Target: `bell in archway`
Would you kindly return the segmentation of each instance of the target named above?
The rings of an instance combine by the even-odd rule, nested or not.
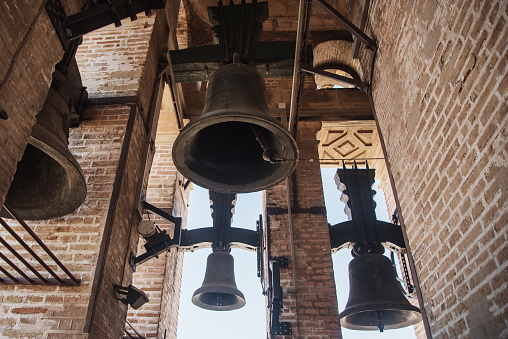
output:
[[[226,311],[238,309],[245,305],[245,298],[242,292],[237,289],[234,273],[234,258],[229,252],[218,251],[210,254],[207,259],[207,264],[205,276],[202,286],[195,291],[192,298],[192,302],[197,306],[205,309],[219,311]]]
[[[374,330],[395,329],[413,325],[421,321],[421,314],[419,308],[411,305],[404,295],[401,285],[396,279],[396,273],[391,260],[381,254],[363,254],[353,259],[349,265],[349,277],[350,289],[348,301],[344,311],[340,313],[341,326],[353,330]]]
[[[69,117],[73,107],[73,89],[67,77],[68,67],[57,65],[47,97],[40,112],[36,115],[36,123],[33,127],[29,142],[20,161],[5,200],[6,205],[13,209],[22,219],[31,220],[51,219],[65,215],[75,210],[84,201],[86,194],[86,183],[80,167],[68,148],[69,122]],[[11,217],[4,211],[1,216]]]
[[[191,121],[181,132],[175,141],[173,148],[173,160],[177,169],[194,183],[214,191],[225,193],[247,193],[266,189],[280,182],[292,172],[297,165],[298,151],[296,142],[280,122],[268,115],[265,84],[259,73],[252,67],[239,63],[233,63],[224,66],[213,73],[208,84],[205,107],[201,116]]]

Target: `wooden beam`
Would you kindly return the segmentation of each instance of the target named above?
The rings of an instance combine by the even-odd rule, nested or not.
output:
[[[299,113],[299,117],[306,120],[319,119],[325,121],[364,120],[370,120],[374,118],[367,94],[361,90],[355,89],[325,89],[321,90],[308,88],[305,88],[301,100]],[[274,86],[268,96],[267,100],[270,116],[280,118],[282,109],[278,108],[280,103],[288,100],[290,88],[287,80],[278,86]],[[200,116],[205,102],[205,91],[195,92],[191,86],[185,90],[186,101],[188,104],[184,119],[191,119]],[[281,98],[285,98],[280,102]]]
[[[210,45],[178,50],[174,50],[170,51],[170,55],[175,79],[178,83],[184,82],[207,81],[214,71],[218,69],[224,62],[226,58],[222,45]],[[293,71],[295,41],[260,41],[251,43],[249,54],[249,60],[253,63],[260,74],[264,77],[272,77],[291,76]],[[308,58],[312,59],[312,47],[308,46],[306,53]]]
[[[299,110],[299,118],[303,120],[337,121],[360,120],[373,120],[372,111],[358,110],[353,111],[349,110],[332,109],[328,110]],[[202,114],[202,110],[198,109],[188,109],[184,118],[187,119],[194,119]],[[280,109],[274,108],[269,109],[269,115],[276,118],[280,118],[281,113]]]

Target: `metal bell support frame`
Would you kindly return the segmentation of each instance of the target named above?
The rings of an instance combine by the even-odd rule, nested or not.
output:
[[[244,193],[264,190],[277,184],[290,174],[297,165],[298,151],[296,142],[279,121],[269,115],[266,100],[266,91],[263,79],[255,69],[245,64],[233,63],[222,67],[212,75],[208,84],[205,107],[201,116],[193,120],[184,128],[175,141],[173,148],[173,160],[177,169],[194,183],[213,191],[227,193]]]
[[[344,168],[337,171],[337,186],[343,193],[341,200],[347,202],[346,213],[351,220],[330,226],[330,237],[333,250],[353,246],[352,253],[354,257],[349,266],[349,279],[350,289],[348,301],[344,311],[340,313],[341,326],[353,330],[376,330],[395,329],[413,325],[422,320],[419,308],[411,305],[405,296],[402,288],[396,277],[396,272],[390,259],[383,255],[384,251],[383,243],[402,248],[405,247],[400,226],[377,220],[375,213],[375,203],[372,198],[375,192],[371,189],[374,182],[375,169],[358,169],[355,163],[355,168],[349,169]]]
[[[243,293],[237,289],[234,272],[234,257],[229,253],[231,240],[230,236],[233,211],[236,201],[236,194],[227,194],[209,191],[212,211],[213,227],[215,238],[212,244],[213,253],[208,256],[205,277],[202,286],[195,291],[192,298],[192,302],[197,306],[205,309],[217,311],[226,311],[238,309],[244,306],[246,302]]]

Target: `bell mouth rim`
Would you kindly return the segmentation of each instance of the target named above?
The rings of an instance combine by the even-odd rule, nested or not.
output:
[[[222,108],[205,113],[189,122],[180,132],[173,144],[172,150],[173,162],[177,170],[185,176],[192,182],[202,187],[222,193],[250,193],[265,190],[274,186],[281,182],[294,171],[298,163],[299,153],[298,147],[296,142],[287,129],[284,128],[279,121],[267,114],[260,115],[259,111],[243,108],[235,109],[234,113],[228,108]],[[284,147],[288,149],[287,152],[293,154],[294,158],[287,161],[286,169],[282,172],[285,174],[270,183],[253,188],[249,188],[250,185],[243,185],[222,183],[220,188],[209,184],[212,181],[201,175],[194,174],[191,176],[187,176],[191,171],[185,162],[183,155],[175,151],[185,145],[199,132],[204,128],[227,122],[238,122],[256,125],[266,129],[271,132],[276,136],[284,136],[289,142],[284,143]],[[213,116],[213,123],[208,122]],[[240,186],[248,186],[244,189]]]
[[[379,306],[383,306],[381,310],[378,308],[376,309],[377,304],[371,304],[372,307],[367,307],[368,305],[354,307],[348,310],[346,309],[339,314],[341,328],[342,327],[353,330],[379,330],[377,325],[362,325],[352,324],[347,321],[348,316],[355,315],[363,313],[379,311],[398,311],[404,312],[410,315],[406,322],[395,324],[384,324],[384,330],[396,329],[415,325],[422,321],[421,312],[419,308],[411,304],[407,305],[393,304],[378,304]],[[403,327],[399,325],[404,324]]]
[[[68,204],[68,210],[73,210],[62,214],[56,214],[47,219],[62,217],[69,214],[79,208],[86,198],[87,192],[87,187],[85,178],[80,165],[72,154],[69,149],[57,149],[33,136],[31,136],[29,143],[43,151],[62,166],[67,169],[66,173],[69,180],[73,185],[72,193],[73,199],[65,199],[69,202],[75,202]],[[67,157],[63,154],[69,155]],[[70,177],[74,177],[74,180]]]
[[[213,291],[206,291],[212,287],[208,286],[202,286],[194,292],[191,300],[194,305],[201,308],[214,311],[230,311],[239,309],[246,305],[246,301],[244,295],[240,290],[227,287],[215,286]],[[225,293],[229,295],[234,296],[235,302],[228,305],[220,305],[222,306],[208,304],[201,301],[202,296],[207,293],[213,293],[216,292]]]
[[[235,108],[232,113],[231,108],[219,108],[202,114],[192,120],[184,127],[175,140],[175,143],[181,136],[190,132],[197,127],[202,127],[202,125],[211,126],[219,123],[230,122],[236,122],[255,123],[263,128],[264,126],[255,122],[261,122],[259,123],[267,122],[272,126],[291,137],[296,147],[296,143],[287,129],[282,126],[281,122],[266,113],[261,115],[258,110],[246,108]],[[212,124],[208,122],[212,116],[214,120]],[[239,120],[231,120],[231,118],[236,118]]]
[[[72,186],[72,199],[60,199],[58,202],[61,208],[57,211],[53,210],[49,214],[46,210],[43,212],[35,213],[30,209],[16,209],[15,206],[12,206],[17,214],[24,220],[47,220],[62,217],[71,213],[81,206],[86,197],[87,191],[87,185],[81,167],[69,150],[63,148],[58,145],[51,145],[41,140],[40,134],[45,132],[45,129],[37,130],[36,124],[29,139],[28,143],[42,152],[59,164],[65,171],[67,180]],[[8,217],[6,212],[2,211],[1,216]],[[64,201],[65,206],[61,206]]]

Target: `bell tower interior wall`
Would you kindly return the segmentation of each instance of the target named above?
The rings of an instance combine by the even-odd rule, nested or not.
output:
[[[378,121],[382,132],[410,243],[418,272],[431,331],[434,337],[453,338],[467,335],[471,338],[508,336],[506,270],[508,265],[507,244],[507,215],[508,137],[506,132],[508,126],[506,81],[508,69],[506,60],[508,28],[507,3],[503,1],[474,2],[428,1],[410,2],[372,1],[367,33],[377,39],[378,49],[373,75],[373,96]],[[419,337],[425,337],[421,325],[417,331]]]

